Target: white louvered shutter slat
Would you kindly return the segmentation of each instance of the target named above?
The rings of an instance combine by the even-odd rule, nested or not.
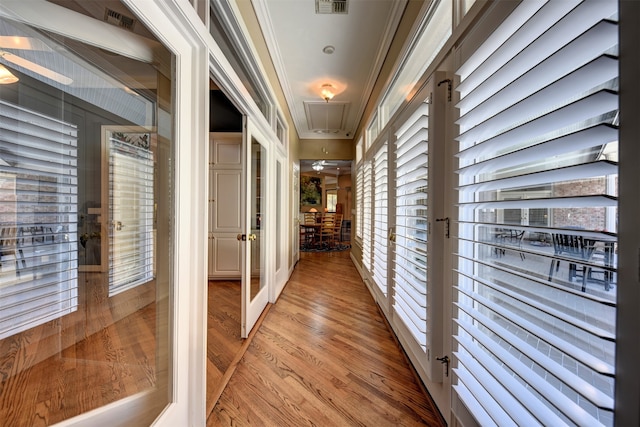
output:
[[[522,2],[469,58],[464,58],[458,69],[458,166],[457,262],[454,291],[454,355],[454,391],[477,420],[499,425],[539,423],[543,425],[613,425],[613,395],[615,376],[618,172],[617,121],[618,114],[617,5],[616,1],[574,1],[570,2]]]

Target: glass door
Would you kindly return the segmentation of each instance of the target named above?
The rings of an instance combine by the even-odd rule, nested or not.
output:
[[[195,164],[195,155],[175,157],[178,148],[202,139],[175,131],[175,112],[186,108],[173,94],[186,92],[174,75],[193,74],[191,50],[170,21],[149,1],[135,9],[154,16],[153,22],[161,24],[175,51],[181,52],[179,59],[144,27],[144,21],[117,1],[109,4],[124,16],[136,16],[136,31],[144,32],[144,38],[101,22],[104,14],[94,18],[49,2],[38,4],[38,12],[49,19],[38,19],[29,3],[8,1],[0,9],[0,45],[14,44],[10,60],[1,62],[17,79],[0,90],[0,252],[0,348],[12,350],[0,352],[0,424],[15,426],[50,425],[151,425],[160,417],[174,417],[165,425],[205,424],[195,401],[205,401],[197,393],[205,388],[191,385],[204,379],[195,371],[205,366],[202,355],[186,353],[204,334],[198,320],[207,318],[205,308],[197,305],[195,286],[175,286],[178,271],[193,271],[203,264],[190,254],[199,246],[184,238],[203,228],[185,223],[195,197],[192,192],[178,189],[179,176],[189,167],[176,167],[176,162]],[[79,30],[83,26],[101,29],[97,33]],[[66,20],[84,23],[79,26],[65,25]],[[198,77],[204,77],[204,67],[199,67]],[[178,193],[183,206],[177,206]]]
[[[245,227],[246,233],[239,236],[246,242],[244,250],[242,284],[242,338],[247,337],[268,302],[268,296],[265,269],[265,248],[267,231],[266,226],[267,222],[265,217],[267,197],[266,191],[267,169],[267,155],[265,147],[260,141],[265,141],[264,137],[248,123],[245,135],[245,186],[246,196]]]

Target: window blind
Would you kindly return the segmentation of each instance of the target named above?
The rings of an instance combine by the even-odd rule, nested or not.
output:
[[[68,314],[77,309],[77,273],[78,263],[77,228],[77,126],[1,101],[0,102],[0,339]]]
[[[426,353],[427,346],[427,318],[428,314],[427,303],[428,288],[427,279],[427,213],[428,171],[428,134],[429,106],[425,101],[397,132],[395,159],[396,174],[395,223],[394,268],[393,282],[394,290],[393,310],[411,332],[416,341]]]
[[[364,193],[363,189],[364,185],[364,168],[362,164],[360,164],[357,169],[356,176],[356,200],[357,198],[356,207],[356,228],[355,233],[356,237],[362,240],[363,236],[363,202],[363,197]]]
[[[373,238],[372,233],[373,190],[372,173],[372,169],[371,160],[366,160],[363,165],[363,199],[362,214],[363,234],[362,241],[363,245],[362,258],[363,266],[369,271],[371,271],[372,265],[372,242]]]
[[[454,289],[455,313],[454,390],[467,408],[484,425],[613,425],[617,249],[617,118],[618,112],[617,1],[568,1],[564,2],[522,2],[471,57],[465,59],[458,70],[459,179],[457,276]]]
[[[387,295],[387,276],[388,230],[388,143],[385,141],[377,151],[373,159],[374,165],[374,204],[373,252],[373,275],[374,281],[385,296]]]
[[[110,225],[109,230],[109,295],[111,296],[151,280],[153,276],[154,243],[153,238],[153,208],[154,204],[153,185],[153,153],[148,149],[136,146],[113,137],[108,140],[110,145],[109,204]]]

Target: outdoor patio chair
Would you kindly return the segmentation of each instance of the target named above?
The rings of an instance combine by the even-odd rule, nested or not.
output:
[[[604,270],[595,272],[593,271],[593,267],[587,264],[591,259],[593,255],[595,247],[580,235],[570,235],[566,234],[552,233],[553,244],[554,248],[554,257],[551,262],[548,280],[551,281],[554,274],[558,272],[561,260],[566,260],[566,258],[573,258],[577,262],[568,261],[569,265],[569,270],[568,279],[571,283],[576,277],[582,279],[582,292],[586,292],[586,285],[588,280],[602,282],[602,280],[595,279],[593,275],[596,273],[605,273]],[[556,257],[563,257],[563,259]]]
[[[525,232],[524,230],[508,229],[501,235],[501,243],[504,245],[513,247],[518,249],[521,260],[525,260],[525,255],[522,249],[522,243],[524,236]]]

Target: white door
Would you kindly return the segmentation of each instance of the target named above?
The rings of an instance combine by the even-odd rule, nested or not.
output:
[[[289,245],[287,245],[287,239],[289,228],[289,211],[286,209],[277,208],[274,213],[276,217],[275,226],[275,243],[274,247],[275,261],[275,279],[274,286],[270,287],[271,293],[270,300],[275,301],[287,282],[289,270],[289,265],[287,257]],[[287,206],[288,194],[287,176],[286,175],[285,158],[277,153],[275,164],[275,201],[277,207]]]
[[[243,232],[244,224],[242,220],[243,208],[243,193],[242,178],[243,170],[242,143],[243,139],[241,133],[211,133],[209,142],[210,150],[209,175],[209,234],[208,238],[209,250],[208,274],[210,279],[240,279],[242,274],[242,257],[243,243],[237,239],[237,235]]]
[[[107,207],[108,220],[107,225],[108,247],[109,297],[147,282],[154,277],[154,237],[153,233],[154,207],[154,162],[151,146],[154,133],[140,127],[114,126],[103,126],[103,143],[104,160],[107,164],[103,166],[103,173],[107,173],[107,178],[102,182],[109,187],[103,193],[103,207]]]
[[[244,169],[246,201],[245,208],[245,232],[238,235],[239,239],[245,241],[243,263],[242,288],[242,337],[246,338],[255,324],[268,302],[268,294],[267,277],[265,269],[267,226],[268,222],[265,216],[267,212],[267,150],[261,142],[266,140],[247,120],[244,145],[245,163]]]

